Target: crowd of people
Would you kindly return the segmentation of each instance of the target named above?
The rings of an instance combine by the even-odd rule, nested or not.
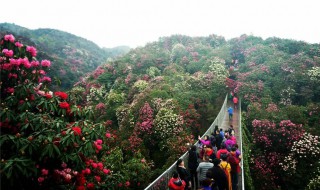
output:
[[[170,190],[234,190],[238,190],[238,179],[240,171],[240,163],[242,156],[238,146],[233,125],[230,125],[228,130],[224,130],[216,125],[212,135],[206,135],[202,138],[198,137],[199,143],[191,146],[188,152],[188,162],[186,168],[184,161],[180,158],[176,163],[176,171],[174,171],[172,177],[169,181],[168,185]]]

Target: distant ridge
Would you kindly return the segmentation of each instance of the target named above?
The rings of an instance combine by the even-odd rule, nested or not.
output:
[[[61,85],[53,83],[55,89],[56,88],[69,89],[78,81],[80,77],[87,73],[92,71],[102,64],[105,63],[108,58],[113,58],[126,53],[131,49],[126,46],[111,48],[101,48],[96,44],[91,41],[67,32],[54,29],[44,28],[32,30],[15,24],[7,23],[0,23],[0,35],[1,37],[9,33],[14,35],[16,39],[27,45],[36,47],[38,51],[38,59],[49,59],[52,63],[52,68],[48,74],[49,76],[56,77],[57,80],[61,82]]]

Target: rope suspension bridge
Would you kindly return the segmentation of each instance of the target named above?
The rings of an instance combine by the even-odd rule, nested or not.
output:
[[[210,135],[214,131],[214,127],[217,125],[225,131],[229,128],[229,127],[231,123],[234,127],[235,132],[235,136],[240,147],[239,147],[242,154],[243,154],[242,143],[241,117],[241,101],[239,101],[238,109],[235,109],[233,115],[233,119],[229,120],[227,109],[232,103],[228,101],[228,97],[227,95],[219,112],[214,121],[209,127],[202,137],[206,135]],[[176,162],[175,162],[168,168],[156,179],[145,188],[145,190],[161,190],[168,189],[168,182],[172,176],[173,171],[177,170],[176,169]],[[243,165],[243,161],[241,158],[240,168],[241,166],[241,172],[239,176],[238,190],[244,190],[244,180]],[[186,152],[180,158],[185,162],[183,163],[188,163],[188,152]],[[194,144],[197,146],[199,142],[198,141]]]

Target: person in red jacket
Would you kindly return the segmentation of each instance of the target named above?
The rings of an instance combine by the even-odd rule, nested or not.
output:
[[[178,172],[177,171],[173,171],[172,175],[173,173],[173,175],[171,179],[169,181],[168,186],[170,190],[184,190],[186,185],[185,181],[180,179],[179,176]]]
[[[239,164],[241,160],[241,154],[238,158],[236,155],[236,150],[238,150],[234,147],[232,147],[231,152],[228,158],[228,162],[230,163],[231,167],[231,176],[232,186],[232,190],[237,190],[238,188],[238,178],[239,174],[241,171],[240,165]]]
[[[238,98],[235,96],[233,97],[234,109],[237,109],[238,107]]]
[[[229,156],[229,151],[227,149],[225,144],[223,142],[221,145],[221,149],[217,151],[217,153],[216,157],[219,159],[221,159],[221,155]]]

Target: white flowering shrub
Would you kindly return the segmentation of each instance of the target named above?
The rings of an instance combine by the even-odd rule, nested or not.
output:
[[[86,100],[87,98],[87,102],[98,102],[96,103],[103,101],[105,98],[107,92],[104,86],[100,86],[102,87],[91,87],[88,94],[87,95]]]
[[[146,90],[147,85],[148,87],[148,82],[144,80],[139,80],[135,82],[133,86],[135,88],[137,88],[139,92],[142,92],[145,88]]]
[[[315,81],[320,81],[320,67],[311,67],[313,68],[309,70],[308,69],[307,74],[310,78],[310,80]]]
[[[183,120],[182,116],[175,114],[172,110],[165,108],[161,108],[157,114],[154,121],[154,129],[155,134],[160,135],[158,136],[162,139],[165,139],[171,136],[173,136],[177,135],[183,130],[182,126],[183,122]]]
[[[297,171],[303,169],[310,171],[311,168],[314,168],[316,164],[319,164],[320,152],[320,140],[319,136],[315,136],[308,133],[304,133],[304,136],[299,141],[295,141],[288,156],[285,157],[284,162],[279,164],[283,167],[281,168],[290,175],[294,174]],[[298,168],[299,166],[303,166],[303,168]]]
[[[224,84],[226,79],[229,75],[227,69],[225,67],[225,60],[221,59],[217,57],[214,57],[212,61],[211,60],[211,65],[209,67],[210,71],[213,73],[215,81],[214,79],[213,83],[214,82],[218,84],[222,85]]]
[[[116,114],[118,122],[119,128],[120,129],[122,129],[129,125],[129,127],[133,127],[134,126],[133,117],[130,109],[128,105],[121,105],[123,106],[119,106],[116,110]]]
[[[117,93],[112,91],[108,94],[107,99],[107,104],[109,105],[120,104],[124,102],[125,100],[125,94],[123,93]]]
[[[156,67],[149,67],[146,71],[147,75],[151,77],[151,78],[155,78],[155,77],[160,75],[161,73],[161,71]]]
[[[285,89],[283,89],[280,93],[281,98],[280,100],[280,104],[287,105],[291,105],[292,103],[292,98],[293,96],[296,92],[293,88],[289,87]]]
[[[318,190],[320,186],[320,168],[318,167],[316,172],[314,172],[314,173],[313,177],[314,176],[310,181],[306,188],[304,189],[307,190]]]
[[[171,56],[171,62],[175,63],[179,63],[183,57],[188,55],[188,51],[187,51],[185,46],[183,44],[177,43],[179,44],[175,44],[172,49]]]

